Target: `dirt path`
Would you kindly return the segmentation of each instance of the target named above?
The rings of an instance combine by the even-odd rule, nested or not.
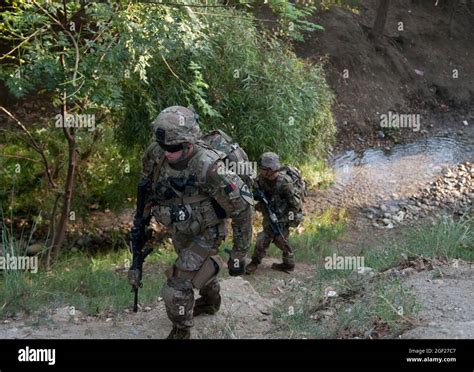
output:
[[[400,338],[408,338],[463,339],[467,338],[474,339],[474,264],[461,264],[457,267],[449,266],[442,267],[435,270],[420,272],[410,277],[403,284],[412,291],[422,306],[419,319],[426,324],[413,329],[403,334]]]
[[[163,302],[159,301],[155,307],[148,307],[137,313],[123,312],[119,314],[114,318],[100,318],[84,317],[78,312],[72,316],[68,307],[58,309],[53,313],[36,320],[31,319],[15,321],[0,325],[0,339],[22,338],[84,338],[113,339],[117,338],[134,339],[161,339],[166,337],[171,329],[171,323],[167,318]],[[193,330],[193,338],[265,338],[271,327],[271,316],[272,300],[261,297],[253,288],[248,281],[241,278],[229,278],[221,282],[223,300],[221,310],[215,316],[203,315],[195,318],[195,326]]]

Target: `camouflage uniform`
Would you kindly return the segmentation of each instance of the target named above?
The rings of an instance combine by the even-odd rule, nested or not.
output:
[[[281,165],[276,154],[270,152],[263,154],[260,160],[260,166],[273,171],[278,171],[278,175],[274,180],[270,180],[264,177],[260,174],[257,178],[256,183],[256,187],[263,191],[269,201],[271,207],[277,216],[282,234],[275,234],[271,228],[269,218],[260,201],[256,208],[262,212],[263,216],[263,231],[259,232],[257,236],[255,250],[252,257],[252,261],[247,268],[247,273],[254,272],[265,256],[269,247],[272,242],[282,251],[282,264],[275,264],[271,267],[278,270],[289,271],[294,269],[294,252],[288,241],[289,235],[289,228],[298,226],[301,222],[303,218],[301,207],[301,202],[299,196],[295,191],[292,178],[283,171],[280,171]]]
[[[213,149],[203,142],[198,140],[200,133],[190,110],[179,106],[174,106],[163,111],[152,124],[158,140],[167,145],[193,143],[193,149],[190,155],[172,164],[164,159],[164,151],[158,143],[152,143],[143,156],[143,176],[151,181],[148,194],[150,199],[145,212],[153,215],[157,221],[171,230],[173,244],[178,256],[172,268],[167,271],[167,280],[162,291],[168,317],[172,321],[174,333],[182,331],[186,334],[193,325],[193,309],[195,305],[193,288],[198,288],[201,298],[196,301],[196,306],[208,306],[204,312],[214,312],[219,309],[221,298],[219,292],[220,288],[216,277],[221,263],[217,255],[219,246],[226,236],[226,217],[232,219],[233,245],[228,265],[231,276],[243,274],[246,254],[251,240],[251,220],[253,199],[247,187],[238,176],[230,172],[222,172],[225,154]]]

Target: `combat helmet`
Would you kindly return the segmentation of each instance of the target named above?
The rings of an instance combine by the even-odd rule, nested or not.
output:
[[[191,143],[195,143],[201,135],[198,120],[198,115],[192,110],[182,106],[172,106],[163,110],[151,124],[157,143],[164,145],[179,145],[187,142]]]
[[[272,152],[266,152],[261,155],[258,164],[261,168],[269,169],[273,171],[277,171],[281,169],[281,164],[279,158],[279,157],[276,153]]]

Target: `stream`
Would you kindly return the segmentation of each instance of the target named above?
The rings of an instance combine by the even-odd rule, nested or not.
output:
[[[326,190],[322,191],[325,200],[332,206],[349,208],[375,206],[392,201],[405,199],[425,187],[438,175],[442,173],[443,168],[451,166],[457,163],[474,160],[474,141],[472,137],[452,138],[437,136],[406,144],[395,145],[388,151],[381,148],[370,148],[361,152],[345,151],[329,159],[329,163],[334,172],[334,183]]]

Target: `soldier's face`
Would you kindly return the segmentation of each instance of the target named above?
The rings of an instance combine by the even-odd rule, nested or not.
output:
[[[167,158],[168,162],[172,163],[177,162],[185,158],[189,157],[193,150],[193,145],[191,144],[186,145],[188,146],[180,146],[180,149],[176,148],[168,147],[169,148],[161,146],[165,151],[165,157]]]
[[[179,160],[182,156],[183,154],[183,150],[178,150],[180,151],[172,152],[165,151],[165,156],[169,162],[175,162]]]
[[[276,179],[278,175],[278,171],[274,171],[268,168],[260,168],[260,172],[263,177],[267,179],[272,180]]]

